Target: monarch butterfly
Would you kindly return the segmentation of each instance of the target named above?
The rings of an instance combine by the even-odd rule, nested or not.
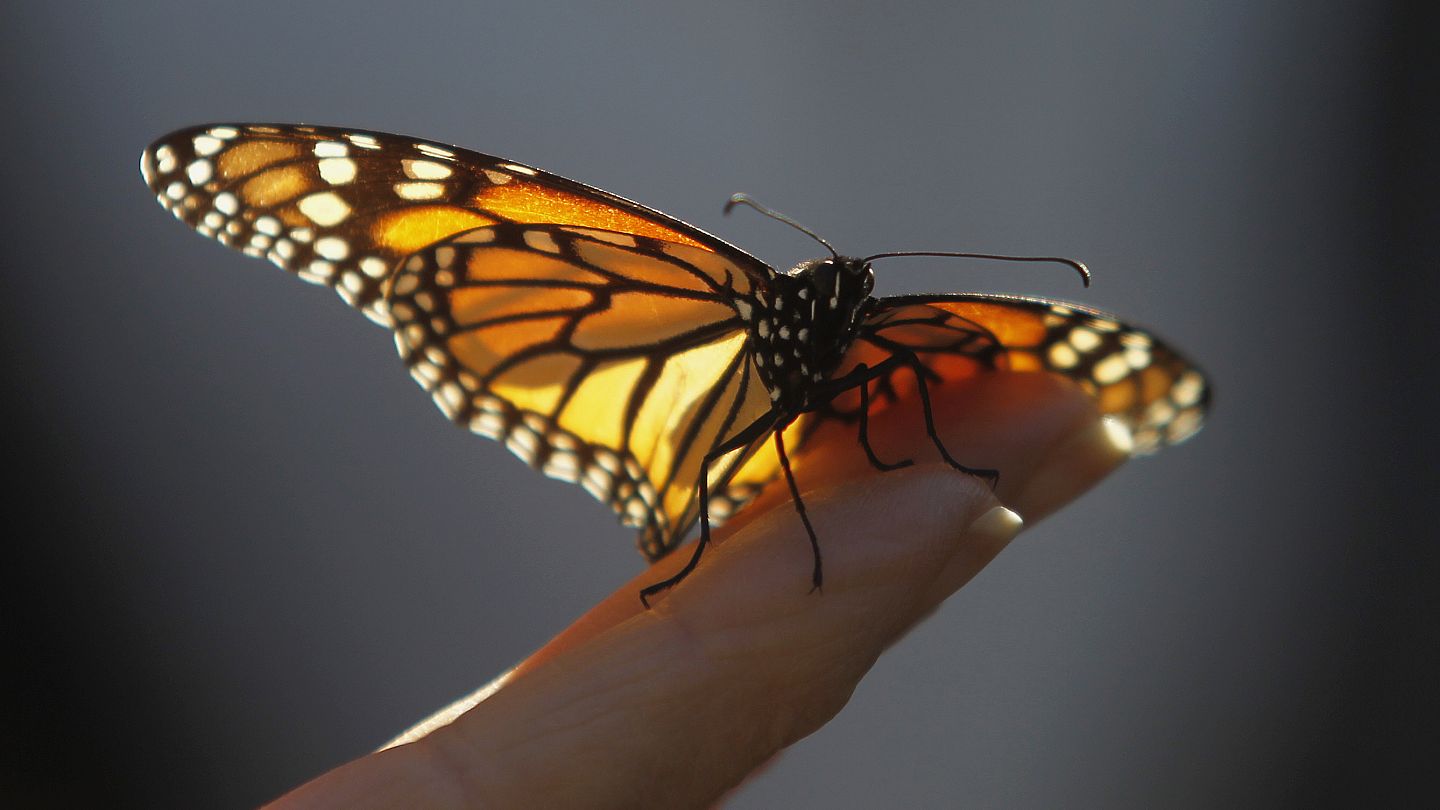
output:
[[[869,445],[865,426],[870,415],[905,399],[919,398],[933,445],[951,467],[993,480],[997,471],[966,467],[948,454],[932,423],[928,388],[996,370],[1059,373],[1093,394],[1099,408],[1130,428],[1136,452],[1149,452],[1192,436],[1203,421],[1210,393],[1203,375],[1156,338],[1104,314],[1074,305],[1029,298],[968,294],[874,298],[871,261],[891,255],[845,258],[817,236],[831,254],[782,272],[696,227],[621,197],[522,164],[450,146],[377,132],[299,125],[220,124],[183,129],[159,139],[142,154],[141,172],[162,206],[198,232],[333,290],[370,319],[393,330],[398,351],[414,377],[449,418],[495,440],[547,475],[579,484],[639,531],[639,548],[652,561],[675,549],[698,520],[702,531],[695,552],[680,573],[641,592],[644,600],[692,571],[715,525],[783,474],[814,551],[813,585],[823,582],[818,544],[786,456],[827,419],[854,422],[870,463],[889,470]],[[801,227],[739,194],[731,200]]]

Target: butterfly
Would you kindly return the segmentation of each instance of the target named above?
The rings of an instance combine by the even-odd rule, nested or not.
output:
[[[160,204],[199,233],[333,290],[373,321],[390,329],[408,371],[449,418],[505,447],[550,477],[577,483],[638,531],[640,550],[653,561],[676,549],[698,521],[700,542],[681,572],[642,591],[642,600],[674,584],[695,568],[715,524],[739,510],[769,482],[785,477],[813,547],[813,586],[822,584],[820,548],[790,467],[789,455],[826,421],[853,422],[871,464],[888,470],[911,462],[881,462],[869,444],[866,427],[873,413],[918,398],[933,445],[951,467],[994,481],[997,471],[961,465],[942,445],[932,420],[929,389],[994,371],[1058,373],[1092,394],[1100,410],[1128,428],[1138,454],[1182,441],[1200,429],[1210,397],[1205,375],[1154,336],[1090,308],[1040,299],[970,293],[874,298],[872,260],[895,255],[982,255],[921,253],[844,257],[810,231],[831,253],[783,272],[696,227],[634,202],[520,163],[423,140],[377,132],[303,125],[220,124],[181,129],[156,141],[141,156],[141,172]],[[792,221],[738,194],[732,199],[799,227]]]

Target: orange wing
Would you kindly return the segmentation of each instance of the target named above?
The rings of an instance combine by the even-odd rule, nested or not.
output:
[[[160,203],[194,230],[255,257],[263,257],[311,282],[332,287],[347,301],[384,326],[389,324],[383,289],[396,263],[408,254],[464,230],[500,223],[540,223],[574,225],[645,236],[709,251],[727,257],[739,271],[760,279],[769,269],[740,250],[692,226],[624,198],[522,164],[452,146],[379,132],[299,125],[218,124],[183,129],[157,140],[142,154],[141,171]]]
[[[1154,336],[1105,314],[1070,304],[1018,297],[971,294],[882,298],[868,316],[860,337],[851,348],[836,375],[842,374],[862,361],[873,367],[896,352],[913,352],[930,373],[929,381],[942,384],[994,370],[1048,372],[1063,375],[1094,396],[1100,411],[1121,421],[1131,432],[1136,454],[1150,453],[1188,438],[1202,427],[1211,394],[1204,374]],[[871,412],[889,407],[895,400],[915,395],[914,378],[906,371],[898,371],[877,382]],[[851,419],[859,408],[858,394],[848,392],[835,400],[825,414]]]
[[[640,549],[653,560],[675,547],[698,518],[697,490],[703,460],[720,444],[770,413],[771,398],[751,363],[746,330],[734,301],[754,298],[750,279],[727,259],[697,247],[606,230],[565,226],[503,224],[467,231],[416,252],[401,264],[389,300],[399,349],[415,378],[449,417],[476,432],[501,441],[523,459],[552,477],[578,483],[640,531]],[[722,494],[737,467],[769,434],[729,453],[710,464],[707,480],[713,491]]]

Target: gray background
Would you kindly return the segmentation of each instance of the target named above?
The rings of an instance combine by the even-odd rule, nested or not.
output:
[[[1085,292],[1061,269],[914,261],[880,267],[880,293],[997,289],[1077,298],[1154,326],[1208,369],[1219,391],[1213,422],[1193,443],[1128,467],[1020,542],[880,662],[842,715],[740,791],[732,806],[1264,807],[1403,797],[1433,762],[1434,529],[1421,512],[1433,492],[1435,252],[1419,238],[1435,224],[1436,132],[1425,75],[1435,29],[1385,3],[1036,2],[531,5],[253,2],[20,3],[0,31],[7,124],[1,164],[8,236],[3,285],[9,520],[3,794],[26,803],[252,805],[360,753],[521,658],[642,566],[629,535],[580,490],[533,475],[501,448],[451,428],[402,371],[388,336],[326,293],[185,232],[153,203],[135,170],[141,147],[169,129],[214,119],[330,123],[423,135],[531,163],[652,204],[784,265],[816,252],[802,237],[750,214],[721,219],[724,196],[741,189],[813,226],[845,250],[945,249],[1062,253],[1086,259],[1098,278]]]

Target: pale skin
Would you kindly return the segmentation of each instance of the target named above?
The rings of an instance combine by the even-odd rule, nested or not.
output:
[[[1093,485],[1129,457],[1122,441],[1100,419],[1089,396],[1049,375],[994,374],[972,383],[935,390],[932,397],[942,437],[954,458],[1002,471],[997,489],[940,463],[917,412],[894,408],[871,421],[871,441],[882,460],[915,459],[914,467],[887,472],[873,470],[855,439],[854,426],[828,428],[794,459],[796,476],[821,542],[825,569],[824,592],[810,593],[811,548],[782,481],[715,533],[715,541],[693,575],[643,609],[638,590],[677,571],[689,555],[685,547],[626,583],[501,679],[423,722],[386,748],[326,773],[274,802],[275,808],[404,807],[708,807],[788,746],[819,729],[844,707],[856,685],[883,652],[992,560],[1024,525],[1032,525]]]

